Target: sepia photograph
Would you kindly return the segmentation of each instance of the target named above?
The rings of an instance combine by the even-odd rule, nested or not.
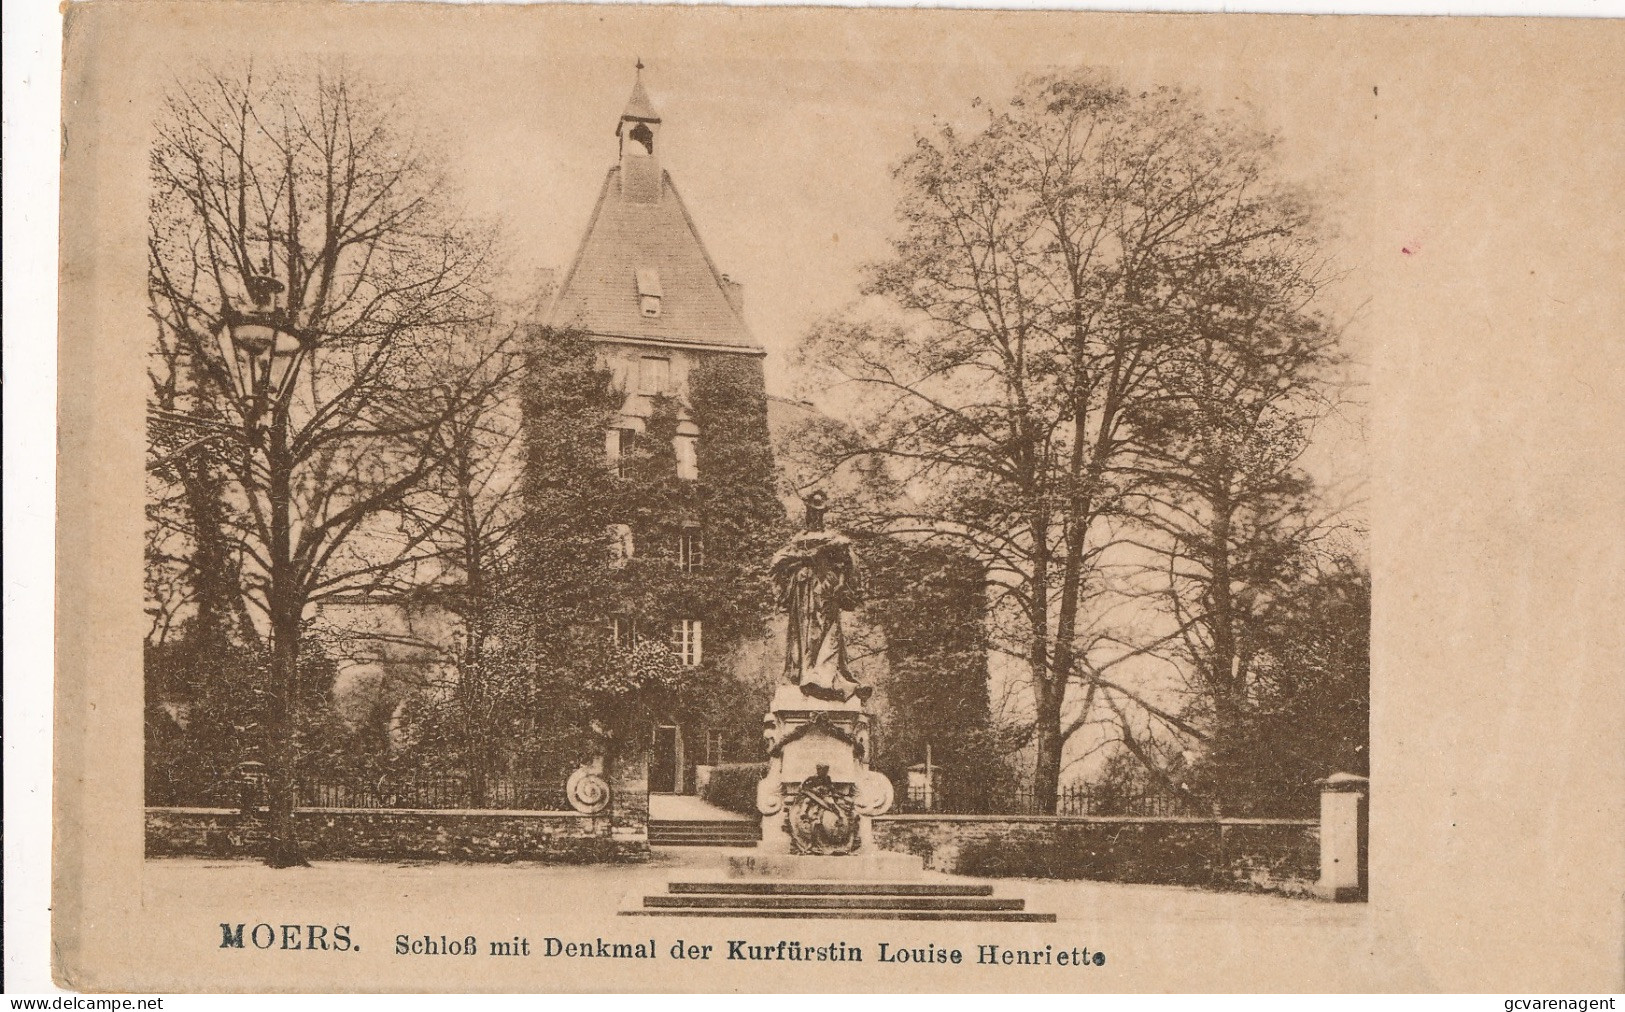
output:
[[[1496,125],[1435,120],[1494,109],[1493,70],[1531,75],[1543,52],[1572,51],[1571,117],[1530,128],[1571,139],[1604,120],[1618,126],[1619,25],[942,11],[80,3],[66,9],[55,974],[61,986],[91,991],[944,991],[1471,990],[1462,966],[1440,967],[1397,904],[1429,897],[1414,580],[1453,577],[1423,564],[1435,500],[1404,455],[1455,414],[1394,323],[1425,331],[1447,287],[1406,270],[1475,271],[1494,256],[1418,219],[1397,220],[1396,192],[1472,194],[1446,180],[1395,182],[1419,140]],[[1599,877],[1597,916],[1619,928],[1620,855],[1587,834]],[[1621,973],[1594,946],[1555,964],[1574,987],[1606,991]],[[1393,75],[1396,49],[1445,52],[1454,69]],[[1587,165],[1625,169],[1616,128]],[[1578,761],[1618,774],[1619,739]],[[1617,423],[1619,388],[1583,402]]]

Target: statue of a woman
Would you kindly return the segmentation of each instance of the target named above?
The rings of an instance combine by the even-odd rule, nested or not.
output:
[[[808,496],[806,529],[775,555],[770,566],[780,604],[789,612],[784,673],[790,682],[799,685],[804,695],[827,701],[844,701],[853,697],[867,700],[872,688],[860,685],[849,671],[841,612],[857,606],[862,594],[861,576],[850,539],[838,533],[824,530],[822,520],[827,498],[821,491]]]

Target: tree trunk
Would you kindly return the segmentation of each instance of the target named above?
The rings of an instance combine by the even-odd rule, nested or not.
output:
[[[290,506],[291,476],[285,416],[277,409],[269,433],[268,461],[271,522],[271,567],[269,596],[272,630],[270,737],[272,746],[269,807],[270,814],[266,864],[272,867],[308,866],[298,839],[294,818],[299,792],[299,647],[304,599],[296,584],[291,557]]]
[[[1057,803],[1062,754],[1065,742],[1061,727],[1061,701],[1059,693],[1045,690],[1039,692],[1036,729],[1036,751],[1033,786],[1037,814],[1054,815]]]
[[[1212,647],[1207,664],[1213,703],[1214,724],[1211,732],[1210,747],[1216,750],[1235,733],[1245,704],[1238,661],[1237,617],[1232,581],[1232,532],[1234,507],[1227,492],[1228,477],[1223,484],[1215,488],[1211,503],[1213,518],[1209,533],[1211,538],[1209,604]]]
[[[486,624],[486,587],[483,544],[468,467],[469,450],[466,442],[460,442],[458,449],[458,504],[466,580],[467,602],[464,610],[465,644],[460,674],[465,716],[465,756],[468,763],[470,806],[478,808],[485,806],[492,764],[494,733],[483,718],[488,712],[481,662]]]
[[[1035,711],[1035,756],[1033,784],[1035,810],[1041,814],[1053,814],[1056,802],[1061,754],[1064,744],[1060,723],[1065,684],[1052,677],[1049,617],[1050,598],[1049,551],[1050,517],[1042,508],[1034,511],[1028,521],[1033,538],[1034,553],[1030,619],[1033,632],[1028,660],[1034,695]]]

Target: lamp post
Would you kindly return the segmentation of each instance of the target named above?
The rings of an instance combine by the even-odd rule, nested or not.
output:
[[[241,310],[227,302],[216,335],[229,384],[241,405],[246,444],[265,455],[266,496],[269,503],[269,577],[267,595],[271,632],[271,710],[266,721],[270,739],[269,836],[266,863],[278,868],[305,864],[293,820],[298,798],[300,680],[298,655],[303,608],[293,557],[290,507],[293,461],[290,453],[288,415],[295,378],[311,343],[282,305],[283,283],[266,272],[245,277],[249,307]]]

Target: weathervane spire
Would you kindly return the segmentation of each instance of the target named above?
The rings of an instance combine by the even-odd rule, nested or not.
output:
[[[654,108],[642,81],[641,73],[645,66],[639,56],[635,62],[636,71],[633,89],[621,119],[623,125],[629,121],[638,121],[646,123],[660,123],[660,116]]]

